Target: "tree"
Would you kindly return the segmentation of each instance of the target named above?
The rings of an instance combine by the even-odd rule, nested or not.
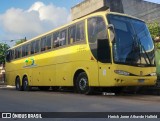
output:
[[[5,55],[6,51],[10,48],[9,45],[8,45],[4,43],[0,43],[0,64],[5,63]]]
[[[17,40],[15,45],[18,45],[28,40],[26,40],[26,37],[25,37],[24,39],[20,39],[18,42]]]
[[[148,27],[151,34],[151,36],[153,39],[154,41],[156,37],[160,37],[160,24],[159,23],[155,21],[156,22],[148,23]],[[160,42],[156,43],[155,44],[156,48],[160,48]]]

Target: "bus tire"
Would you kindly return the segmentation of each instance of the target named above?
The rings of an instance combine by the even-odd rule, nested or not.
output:
[[[50,88],[50,86],[39,86],[39,88],[38,86],[39,90],[44,91],[48,91]]]
[[[23,82],[23,90],[26,91],[30,91],[31,89],[30,85],[29,87],[28,78],[26,77],[24,77]]]
[[[75,85],[76,83],[76,88],[78,92],[78,93],[85,94],[87,95],[92,94],[93,89],[89,86],[88,77],[86,73],[85,72],[81,72],[78,76]]]
[[[18,77],[17,77],[15,82],[16,90],[20,91],[24,90],[23,89],[20,82],[20,78]]]

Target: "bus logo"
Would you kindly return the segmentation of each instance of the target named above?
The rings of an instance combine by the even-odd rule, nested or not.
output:
[[[26,68],[27,67],[31,67],[36,66],[35,63],[35,62],[34,58],[29,58],[25,60],[25,63],[24,67]]]

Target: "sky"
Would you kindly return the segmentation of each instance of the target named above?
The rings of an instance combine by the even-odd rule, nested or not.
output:
[[[12,44],[9,40],[16,40],[25,38],[30,39],[38,35],[48,31],[52,29],[65,24],[66,23],[70,22],[71,20],[70,8],[83,1],[84,0],[0,0],[0,42],[5,42],[10,45],[12,46]],[[151,2],[160,3],[160,0],[145,0]]]

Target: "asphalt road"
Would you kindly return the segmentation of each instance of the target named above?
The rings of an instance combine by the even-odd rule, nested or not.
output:
[[[117,96],[118,95],[105,95],[107,96],[101,95],[92,95],[90,96],[86,95],[76,94],[72,92],[61,92],[45,91],[47,92],[35,90],[30,92],[18,91],[14,90],[16,89],[9,88],[5,88],[1,87],[0,90],[0,112],[160,112],[160,96],[146,95],[130,95],[126,94]],[[42,120],[49,121],[47,120],[56,121],[82,121],[82,119],[67,119],[63,119],[58,118],[54,119],[44,119]],[[83,119],[84,120],[88,121],[88,120],[92,121],[96,120],[97,121],[105,120],[107,119]],[[23,119],[15,119],[20,121]],[[4,121],[1,118],[0,121]],[[112,119],[108,119],[107,120],[111,120]],[[122,120],[124,121],[124,119],[120,119]],[[147,119],[143,120],[146,121]]]

